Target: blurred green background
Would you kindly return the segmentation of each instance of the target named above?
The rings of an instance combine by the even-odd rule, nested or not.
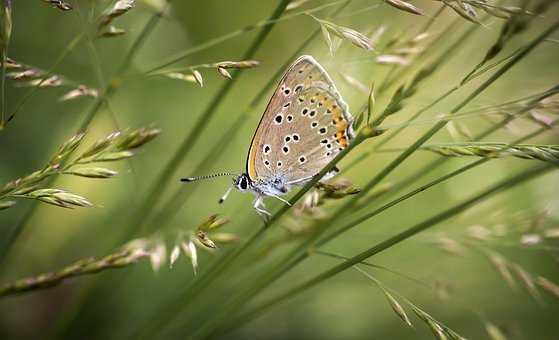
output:
[[[107,254],[113,251],[119,232],[138,212],[148,189],[225,81],[213,69],[203,70],[204,87],[163,77],[147,77],[138,74],[168,59],[173,54],[266,19],[278,5],[278,0],[235,0],[175,1],[142,47],[117,92],[98,113],[87,132],[87,144],[117,129],[153,126],[163,129],[160,137],[140,150],[140,154],[129,162],[118,162],[119,176],[108,181],[59,176],[54,186],[86,196],[95,204],[95,208],[67,210],[40,204],[1,267],[1,282],[54,270],[83,257]],[[558,339],[559,300],[543,291],[540,304],[522,289],[512,290],[483,256],[471,250],[460,257],[442,251],[432,242],[441,231],[462,239],[470,225],[490,227],[506,224],[512,232],[490,246],[531,273],[559,283],[557,242],[549,241],[549,249],[521,246],[519,238],[545,210],[547,224],[557,224],[559,175],[553,172],[494,197],[458,216],[377,256],[373,262],[446,289],[449,298],[399,276],[382,271],[372,272],[387,286],[399,292],[468,339],[488,338],[482,320],[490,320],[512,339]],[[171,271],[166,267],[154,274],[147,263],[67,281],[55,288],[0,300],[0,337],[6,339],[70,338],[91,339],[122,339],[155,318],[152,314],[160,303],[178,296],[193,278],[191,266],[182,258]],[[235,338],[352,339],[431,339],[428,328],[414,318],[415,329],[407,327],[395,316],[380,291],[356,271],[347,271],[269,312],[231,335]],[[63,103],[56,101],[66,90],[48,87],[39,91],[0,135],[0,179],[2,183],[34,171],[47,162],[59,145],[75,133],[93,99],[83,98]],[[502,179],[537,165],[531,161],[508,158],[495,160],[433,188],[389,210],[330,243],[326,249],[349,257]],[[301,15],[277,24],[254,56],[261,66],[240,72],[239,78],[203,131],[193,150],[171,177],[165,199],[180,189],[179,177],[191,174],[224,132],[247,107],[250,101],[307,37],[319,26],[309,16]],[[14,30],[9,54],[14,60],[48,70],[71,40],[88,26],[92,7],[103,8],[105,1],[73,1],[74,11],[61,12],[40,1],[16,1],[13,5]],[[109,81],[155,8],[140,0],[136,7],[115,22],[129,33],[109,39],[95,39],[94,47],[103,75],[96,75],[96,62],[86,41],[81,41],[54,72],[97,89]],[[231,181],[226,177],[189,186],[191,193],[178,214],[160,226],[158,219],[148,221],[152,230],[192,229],[209,214],[219,213],[233,221],[224,228],[244,239],[261,224],[251,207],[252,196],[233,192],[225,205],[216,202]],[[475,100],[468,108],[497,104],[547,90],[559,80],[559,50],[556,42],[547,41]],[[458,54],[452,56],[386,124],[398,124],[456,84],[479,61],[498,36],[503,21],[492,19],[464,42]],[[341,78],[340,71],[369,86],[373,79],[380,83],[391,67],[374,64],[374,53],[362,51],[345,42],[333,58],[320,36],[304,49],[326,67],[354,113],[367,98]],[[354,0],[334,22],[363,32],[386,26],[381,42],[404,32],[415,31],[437,11],[440,3],[426,0],[412,2],[426,12],[424,17],[413,16],[377,1]],[[220,152],[213,168],[206,171],[242,170],[251,136],[268,99],[259,102],[234,138]],[[189,56],[175,66],[240,59],[259,31],[255,29]],[[314,256],[268,289],[263,296],[271,296],[338,263],[335,259]],[[358,187],[374,176],[396,155],[392,153],[377,153],[343,175]],[[227,297],[237,289],[224,282],[188,313],[194,322],[219,309],[221,296]],[[552,9],[506,46],[504,57],[545,29],[559,16],[559,5]],[[396,183],[439,156],[419,151],[384,181]],[[16,207],[0,213],[0,229],[11,230],[36,203],[19,201]],[[508,142],[536,128],[532,122],[521,121],[488,137],[487,141]],[[480,83],[476,80],[425,114],[431,118],[452,108]],[[405,148],[431,126],[426,124],[409,127],[388,146]],[[266,255],[255,250],[252,260],[256,268],[263,268],[290,248],[283,244]],[[466,164],[471,158],[454,158],[419,182],[424,183]],[[8,107],[12,108],[30,90],[7,84]],[[430,31],[440,33],[457,15],[446,9]],[[455,30],[446,33],[438,52],[472,24],[462,20]],[[480,131],[492,123],[485,118],[476,117],[462,121],[471,131]],[[529,142],[558,144],[557,128]],[[342,162],[340,168],[375,145],[371,139]],[[453,141],[446,129],[434,136],[433,142]],[[218,257],[201,253],[200,271]],[[285,231],[276,227],[263,242],[271,242]],[[312,0],[296,11],[333,2]],[[149,208],[154,215],[164,207],[162,199]],[[325,19],[334,6],[313,14]],[[379,107],[385,105],[394,89],[379,99]],[[278,202],[269,201],[269,207],[277,210]],[[238,282],[233,271],[231,283]]]

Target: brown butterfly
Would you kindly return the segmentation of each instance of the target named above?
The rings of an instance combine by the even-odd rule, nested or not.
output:
[[[271,98],[254,134],[248,154],[245,172],[234,178],[233,186],[242,192],[251,191],[256,197],[252,205],[263,218],[271,214],[265,209],[263,199],[268,195],[290,204],[280,196],[286,194],[293,185],[303,185],[310,180],[342,150],[349,144],[354,136],[352,125],[353,119],[347,107],[329,76],[320,64],[311,56],[303,55],[296,60],[285,73]],[[200,179],[230,174],[229,172],[207,176],[182,178],[182,181],[190,182]],[[338,171],[336,169],[325,175],[322,181],[331,177]],[[224,201],[231,189],[223,195],[220,202]]]

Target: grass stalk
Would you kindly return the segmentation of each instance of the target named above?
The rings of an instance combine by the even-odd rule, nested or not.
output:
[[[272,307],[301,293],[357,264],[358,264],[379,253],[386,250],[399,243],[448,219],[462,212],[480,202],[501,191],[509,189],[528,180],[541,175],[555,168],[549,164],[545,164],[523,172],[508,179],[503,180],[478,194],[424,221],[417,224],[394,236],[382,242],[330,269],[319,274],[303,283],[298,285],[284,293],[269,299],[238,318],[234,323],[235,328],[261,315]]]
[[[542,100],[559,93],[559,85],[556,85],[545,92],[531,96],[532,100],[522,107],[513,112],[496,124],[494,124],[478,134],[472,137],[472,141],[479,141],[497,131],[505,126],[513,120],[524,115],[532,109]],[[449,161],[449,158],[441,157],[428,163],[422,167],[414,174],[409,176],[403,180],[395,187],[390,191],[397,192],[402,188],[407,187],[437,169],[444,164]],[[543,128],[537,130],[533,133],[525,137],[518,139],[512,143],[517,144],[531,138],[536,135],[549,130],[549,128]]]
[[[246,240],[243,244],[226,254],[209,269],[205,275],[201,277],[200,281],[196,280],[190,288],[186,291],[184,297],[180,298],[181,303],[177,310],[173,309],[164,315],[176,316],[181,314],[180,310],[186,308],[185,301],[200,289],[213,280],[219,275],[224,273],[225,269],[229,267],[237,258],[258,241],[261,239],[267,229],[280,219],[290,208],[296,202],[309,190],[314,187],[323,176],[334,168],[338,162],[346,156],[352,150],[373,134],[372,129],[358,134],[349,146],[344,149],[325,167],[310,181],[293,196],[289,201],[291,205],[284,205],[265,223]],[[160,318],[162,321],[158,328],[160,328],[173,322],[175,318]],[[226,313],[220,311],[222,318]]]
[[[216,38],[212,39],[193,48],[190,48],[178,53],[174,56],[170,57],[168,60],[153,67],[144,72],[147,73],[153,73],[182,60],[195,53],[209,48],[241,35],[263,27],[267,31],[268,27],[272,27],[279,22],[289,20],[298,16],[301,16],[320,11],[326,8],[331,7],[346,1],[347,0],[338,0],[307,10],[301,11],[283,16],[284,17],[271,17],[268,19],[245,27]],[[283,4],[283,0],[280,4],[281,6]]]
[[[133,59],[159,21],[166,9],[170,4],[172,0],[168,0],[165,9],[161,12],[154,13],[147,22],[129,50],[128,51],[115,76],[98,98],[94,102],[91,107],[87,112],[84,119],[80,125],[78,132],[83,132],[87,130],[93,119],[99,111],[106,99],[112,95],[116,89],[116,84],[119,82],[114,80],[120,78],[129,68]],[[8,231],[8,235],[0,245],[0,264],[4,261],[7,254],[29,221],[35,213],[38,205],[33,202],[15,226]],[[52,185],[57,177],[54,176],[49,179],[48,185]],[[83,33],[79,35],[83,38]]]
[[[11,112],[7,119],[5,123],[6,125],[13,120],[26,103],[33,97],[41,87],[41,86],[49,77],[53,75],[54,70],[60,65],[69,53],[73,51],[73,50],[84,37],[83,32],[75,37],[69,42],[55,61],[43,76],[43,78],[34,86],[30,90],[26,92],[22,99],[15,105],[15,109]]]
[[[519,62],[524,59],[527,55],[559,27],[559,21],[557,21],[525,46],[519,49],[517,53],[502,66],[463,100],[450,111],[448,115],[454,115],[476,98],[503,75]],[[372,189],[378,184],[426,142],[436,133],[446,125],[448,121],[441,121],[436,124],[411,145],[362,188],[361,192],[357,194],[336,212],[348,211],[355,203],[359,199]]]
[[[448,174],[438,178],[403,195],[376,209],[375,210],[349,222],[338,229],[322,238],[319,238],[321,233],[317,232],[306,240],[280,262],[282,265],[280,269],[276,269],[270,272],[266,280],[262,280],[257,287],[238,300],[248,299],[264,289],[276,279],[282,276],[301,262],[317,251],[313,249],[320,247],[358,225],[376,216],[394,206],[432,187],[481,165],[491,160],[486,158],[474,161]],[[520,138],[503,148],[504,150],[548,130],[548,128],[540,128],[532,133]]]
[[[363,187],[361,192],[355,195],[332,214],[338,218],[346,211],[350,211],[353,206],[357,201],[378,184],[389,174],[394,170],[437,132],[446,125],[447,121],[443,121],[436,124],[388,165],[376,176]],[[461,102],[451,110],[450,115],[455,114],[468,104],[533,50],[537,46],[559,27],[559,21],[557,21],[533,40],[521,49],[492,75]],[[223,308],[213,321],[208,325],[204,325],[197,331],[196,335],[202,337],[212,334],[227,314],[232,312],[243,305],[262,288],[253,286],[235,298],[230,303],[228,308]],[[279,277],[276,273],[270,272],[263,275],[262,281],[265,283],[260,285],[265,287]],[[284,205],[273,217],[272,223],[287,211],[288,207]],[[331,225],[335,218],[333,218],[324,225],[314,229],[323,232]],[[296,202],[303,194],[299,195],[308,186],[306,186],[290,200],[290,204]],[[335,161],[341,156],[345,156],[345,152],[341,152],[334,161]],[[279,272],[284,273],[285,269],[281,268]],[[349,151],[349,147],[343,151]]]
[[[109,269],[116,269],[130,266],[136,263],[140,260],[149,256],[149,253],[137,252],[130,250],[123,250],[98,258],[93,257],[80,260],[59,270],[21,279],[8,284],[0,285],[0,298],[19,294],[28,293],[56,286],[71,278],[80,276],[96,274]]]

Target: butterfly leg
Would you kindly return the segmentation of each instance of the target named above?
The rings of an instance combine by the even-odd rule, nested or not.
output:
[[[253,206],[257,213],[266,221],[268,221],[271,216],[271,213],[266,210],[265,207],[263,200],[263,196],[258,196],[253,202]]]
[[[288,206],[292,206],[292,204],[288,201],[277,195],[271,195],[271,197],[273,197],[288,205]]]

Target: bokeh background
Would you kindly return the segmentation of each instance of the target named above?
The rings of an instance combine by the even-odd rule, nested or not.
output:
[[[83,257],[107,254],[115,249],[115,241],[146,199],[147,190],[226,80],[211,69],[203,70],[204,86],[167,78],[143,76],[142,72],[164,61],[176,53],[266,19],[280,2],[275,0],[210,0],[202,1],[175,1],[138,53],[117,91],[95,117],[87,132],[87,143],[118,129],[151,126],[161,128],[162,135],[142,149],[137,157],[113,166],[121,175],[108,181],[59,176],[54,185],[85,196],[95,204],[95,208],[67,210],[42,204],[36,209],[0,269],[1,282],[54,270]],[[555,171],[498,195],[458,216],[375,257],[374,262],[438,287],[434,290],[386,271],[373,271],[376,277],[467,338],[476,339],[488,338],[483,320],[490,320],[512,339],[557,339],[559,298],[542,291],[539,303],[521,288],[511,289],[483,255],[472,250],[459,255],[444,252],[434,242],[441,231],[461,239],[471,225],[508,226],[511,232],[488,245],[532,273],[559,282],[557,241],[528,247],[520,245],[520,236],[537,228],[536,220],[544,218],[543,226],[557,225],[559,176]],[[70,280],[57,287],[0,300],[0,338],[7,339],[70,338],[93,339],[123,339],[158,316],[152,314],[161,303],[178,296],[194,277],[189,263],[181,258],[172,270],[165,267],[155,274],[146,261],[131,267]],[[427,339],[433,337],[420,320],[414,319],[415,328],[406,327],[395,315],[379,290],[356,271],[347,271],[278,307],[230,335],[235,338],[352,339]],[[164,199],[181,189],[178,179],[192,172],[238,115],[248,113],[246,121],[218,155],[210,172],[244,170],[247,147],[266,104],[266,99],[247,112],[250,101],[318,25],[305,14],[278,23],[254,56],[261,66],[241,71],[234,87],[223,99],[193,148],[170,179]],[[83,98],[63,103],[56,101],[66,90],[51,88],[38,91],[0,135],[0,179],[2,183],[34,171],[46,163],[60,144],[74,134],[93,101]],[[349,257],[502,179],[537,165],[535,161],[508,158],[495,160],[437,186],[389,210],[330,243],[326,249]],[[76,34],[95,26],[90,21],[107,2],[78,0],[73,11],[61,12],[40,1],[14,1],[13,8],[14,29],[9,55],[17,61],[48,70]],[[111,79],[140,30],[161,3],[138,1],[136,7],[118,20],[118,26],[128,30],[124,36],[95,40],[93,48],[82,40],[55,70],[56,74],[99,89]],[[209,214],[218,213],[232,221],[224,228],[244,239],[261,224],[250,205],[253,196],[233,192],[226,203],[218,206],[217,200],[230,183],[228,177],[189,186],[190,193],[178,213],[163,224],[157,219],[143,220],[153,230],[192,229]],[[559,80],[559,48],[556,41],[546,41],[474,101],[469,109],[496,104],[547,90]],[[465,41],[459,52],[422,84],[416,94],[386,124],[399,123],[455,85],[478,62],[497,37],[503,21],[494,18]],[[365,101],[367,96],[342,79],[340,71],[369,86],[373,78],[380,82],[391,68],[374,63],[375,52],[366,52],[344,42],[333,58],[321,36],[303,49],[326,67],[354,113]],[[379,41],[417,29],[436,12],[441,3],[424,0],[412,2],[427,14],[420,18],[377,1],[354,0],[334,22],[368,33],[384,25],[386,32]],[[258,33],[255,29],[198,52],[174,65],[179,66],[240,59]],[[262,296],[271,296],[339,262],[335,259],[314,256],[268,289]],[[359,187],[395,158],[395,153],[376,153],[343,175]],[[237,290],[225,283],[204,294],[209,296],[186,314],[198,321],[221,307],[219,302]],[[559,14],[559,5],[554,7],[505,47],[504,57],[550,25]],[[396,183],[439,156],[419,151],[384,181]],[[16,207],[0,212],[0,236],[18,224],[35,202],[19,201]],[[486,141],[507,142],[537,127],[525,119],[488,137]],[[476,80],[423,115],[431,119],[455,106],[480,83]],[[289,249],[290,244],[282,244],[265,253],[255,250],[249,263],[260,270]],[[430,127],[429,123],[411,126],[387,146],[405,148]],[[454,158],[419,182],[424,183],[469,162],[471,158]],[[8,107],[13,107],[29,90],[7,83]],[[496,120],[476,116],[461,122],[473,131],[480,131]],[[436,51],[452,43],[471,23],[464,20],[446,36]],[[447,9],[430,30],[436,34],[458,16]],[[529,142],[555,144],[559,141],[556,128]],[[341,168],[375,144],[371,139],[342,162]],[[209,266],[222,249],[216,254],[200,253],[200,271]],[[434,136],[433,143],[454,141],[447,129]],[[262,242],[271,244],[286,232],[277,227]],[[334,1],[312,0],[297,10],[314,8]],[[148,208],[151,216],[165,208],[163,199]],[[377,99],[379,107],[385,105],[394,89]],[[325,19],[334,6],[313,14]],[[272,209],[279,207],[278,202],[268,202]],[[103,74],[96,74],[96,62]],[[230,282],[237,282],[234,270]]]

